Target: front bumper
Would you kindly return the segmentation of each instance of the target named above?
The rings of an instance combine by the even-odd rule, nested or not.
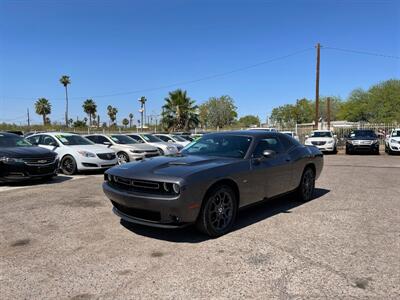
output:
[[[38,179],[49,176],[56,176],[59,164],[59,160],[58,159],[53,162],[49,164],[43,165],[28,165],[24,163],[0,164],[0,181],[7,182],[17,182],[29,180],[34,179]]]
[[[90,158],[84,157],[86,158],[80,158],[79,162],[78,160],[77,162],[77,166],[78,170],[90,170],[107,169],[112,167],[118,164],[118,160],[116,158],[112,160],[105,160],[97,158]]]
[[[400,152],[400,143],[389,143],[389,147],[392,152]]]
[[[174,228],[185,226],[196,221],[201,205],[201,199],[193,199],[193,196],[189,196],[187,192],[183,191],[178,195],[155,195],[144,193],[136,193],[123,190],[105,181],[103,184],[103,190],[106,195],[111,201],[113,205],[113,209],[114,213],[126,221],[155,227]]]
[[[352,152],[378,152],[379,150],[379,143],[369,144],[371,145],[365,145],[353,144],[347,143],[346,146],[347,151]]]

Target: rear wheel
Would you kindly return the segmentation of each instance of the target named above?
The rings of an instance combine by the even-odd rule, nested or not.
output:
[[[77,171],[77,165],[75,160],[72,156],[68,155],[65,155],[61,161],[61,171],[66,175],[72,175],[76,173]]]
[[[130,160],[129,161],[129,157],[126,153],[122,152],[118,152],[120,153],[117,153],[117,157],[119,165],[120,164],[124,164],[129,162]]]
[[[211,190],[206,197],[202,206],[196,225],[199,230],[211,237],[218,237],[223,235],[230,231],[235,221],[237,213],[237,198],[231,187],[226,185],[221,185]]]
[[[298,188],[298,197],[300,201],[305,202],[306,202],[312,199],[314,193],[315,187],[315,174],[312,168],[311,167],[307,167],[304,171],[301,180],[301,182]]]

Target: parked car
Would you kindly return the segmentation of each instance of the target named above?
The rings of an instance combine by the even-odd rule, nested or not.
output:
[[[186,140],[190,142],[194,141],[194,139],[190,132],[174,132],[174,135],[178,135]]]
[[[127,135],[135,140],[140,143],[145,143],[153,146],[157,148],[161,154],[162,155],[170,155],[178,153],[182,148],[183,150],[183,146],[171,143],[168,143],[163,141],[157,137],[153,135],[149,134],[135,134],[131,133],[133,134],[127,134]]]
[[[60,159],[60,168],[64,174],[71,175],[81,171],[87,170],[106,169],[116,165],[118,163],[116,155],[114,151],[94,144],[93,142],[81,136],[76,134],[57,132],[50,132],[48,133],[37,134],[27,137],[28,141],[35,145],[51,150],[57,153]]]
[[[233,226],[239,208],[292,191],[297,191],[300,201],[309,201],[313,196],[315,181],[319,176],[323,167],[323,155],[317,148],[304,146],[289,136],[277,132],[255,131],[235,131],[229,132],[208,134],[185,148],[179,154],[172,156],[157,157],[151,160],[117,166],[106,171],[103,186],[103,190],[112,203],[114,212],[125,221],[158,227],[173,228],[195,223],[200,230],[212,237],[216,237],[227,233]]]
[[[24,136],[24,133],[22,131],[16,130],[9,130],[5,131],[8,133],[12,133],[20,136]]]
[[[184,147],[190,143],[190,142],[186,140],[182,137],[178,135],[170,134],[153,134],[160,139],[165,142],[178,144]]]
[[[366,152],[375,154],[379,154],[379,140],[377,136],[373,130],[364,129],[362,130],[354,130],[347,136],[346,141],[346,154],[352,154],[356,152]]]
[[[312,132],[311,132],[310,136],[306,135],[305,145],[314,146],[318,148],[320,150],[324,152],[328,152],[337,153],[337,136],[333,134],[333,132],[329,130],[316,130]]]
[[[385,152],[389,153],[390,154],[400,153],[400,128],[396,128],[398,129],[393,129],[389,135],[387,135],[385,142]]]
[[[112,134],[108,135],[100,134],[93,134],[85,136],[85,137],[90,140],[94,143],[114,150],[117,154],[118,162],[119,164],[126,163],[132,161],[141,160],[144,158],[152,157],[160,155],[160,153],[156,147],[146,144],[142,144],[137,142],[133,139],[128,136],[120,134]]]
[[[57,175],[59,161],[58,160],[57,154],[49,150],[34,146],[25,139],[18,135],[10,133],[0,132],[0,182],[13,182],[39,178],[45,178],[49,179]]]
[[[295,132],[289,131],[281,131],[281,133],[286,134],[289,136],[290,136],[296,140],[299,141],[299,137],[298,136]]]

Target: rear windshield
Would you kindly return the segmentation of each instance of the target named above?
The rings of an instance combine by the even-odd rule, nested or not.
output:
[[[30,147],[33,145],[26,140],[25,139],[18,136],[7,136],[0,134],[0,147],[8,148],[13,147]]]

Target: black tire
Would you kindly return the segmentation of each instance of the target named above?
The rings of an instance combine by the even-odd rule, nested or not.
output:
[[[160,148],[158,148],[159,151],[161,156],[162,156],[166,153]]]
[[[337,154],[338,152],[336,145],[333,151],[333,154]]]
[[[349,155],[353,153],[346,147],[346,152],[345,150],[346,155]]]
[[[64,175],[74,175],[77,171],[77,165],[75,160],[72,156],[68,155],[65,155],[62,159],[60,164],[60,168]]]
[[[298,197],[298,199],[302,202],[306,202],[310,201],[313,197],[314,192],[315,188],[315,174],[314,170],[310,167],[306,167],[302,175],[300,184],[297,191]]]
[[[122,164],[127,163],[130,161],[129,156],[124,152],[118,152],[117,154],[118,164]]]
[[[215,187],[207,193],[200,212],[196,224],[197,229],[209,236],[215,238],[223,235],[229,232],[235,222],[238,208],[237,197],[235,193],[231,187],[227,185],[221,185]]]

